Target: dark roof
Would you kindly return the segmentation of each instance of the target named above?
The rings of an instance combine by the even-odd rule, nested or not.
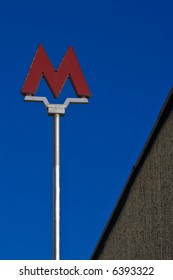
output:
[[[168,96],[162,108],[153,128],[145,145],[136,163],[133,167],[131,172],[123,189],[119,199],[116,204],[110,217],[100,238],[94,251],[91,257],[91,260],[95,260],[98,259],[99,254],[101,253],[108,236],[116,222],[124,205],[126,201],[131,188],[136,177],[137,176],[140,169],[144,162],[147,155],[150,150],[152,145],[162,126],[169,114],[173,106],[173,87],[172,87]]]

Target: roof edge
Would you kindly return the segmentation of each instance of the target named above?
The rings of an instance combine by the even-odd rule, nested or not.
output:
[[[172,87],[162,107],[155,123],[152,130],[151,131],[142,151],[140,154],[138,159],[132,169],[123,189],[119,198],[105,227],[90,259],[93,260],[97,260],[99,255],[101,252],[104,246],[106,240],[113,226],[116,222],[121,211],[127,199],[129,192],[134,181],[139,171],[143,164],[145,159],[153,144],[155,139],[159,132],[164,122],[168,116],[170,111],[173,106],[173,87]]]

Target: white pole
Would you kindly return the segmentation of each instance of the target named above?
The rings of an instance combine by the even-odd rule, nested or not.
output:
[[[48,110],[48,114],[53,117],[53,259],[56,260],[60,260],[60,116],[62,116],[65,114],[65,110],[68,106],[70,103],[77,104],[84,103],[82,104],[87,104],[88,102],[87,98],[67,98],[64,104],[50,104],[47,99],[46,97],[26,96],[25,97],[25,101],[34,102],[43,102],[45,106]]]
[[[58,114],[54,114],[53,117],[53,259],[56,260],[60,260],[60,115]]]

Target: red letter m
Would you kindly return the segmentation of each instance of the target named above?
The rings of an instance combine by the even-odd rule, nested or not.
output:
[[[23,86],[21,92],[24,96],[29,95],[34,95],[36,92],[41,79],[43,76],[55,98],[57,98],[59,95],[67,79],[69,78],[78,97],[90,97],[91,95],[90,91],[83,74],[75,54],[73,48],[69,47],[59,66],[57,70],[55,70],[50,61],[45,51],[41,45],[40,45],[37,50]]]

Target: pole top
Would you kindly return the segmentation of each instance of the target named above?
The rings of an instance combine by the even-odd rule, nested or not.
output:
[[[67,98],[63,104],[50,104],[47,98],[46,97],[30,96],[26,95],[28,96],[25,96],[24,100],[30,102],[43,102],[48,111],[48,115],[51,116],[55,114],[58,114],[63,116],[65,114],[65,110],[71,102],[72,105],[73,104],[86,104],[88,103],[88,99],[84,97],[80,98]]]

